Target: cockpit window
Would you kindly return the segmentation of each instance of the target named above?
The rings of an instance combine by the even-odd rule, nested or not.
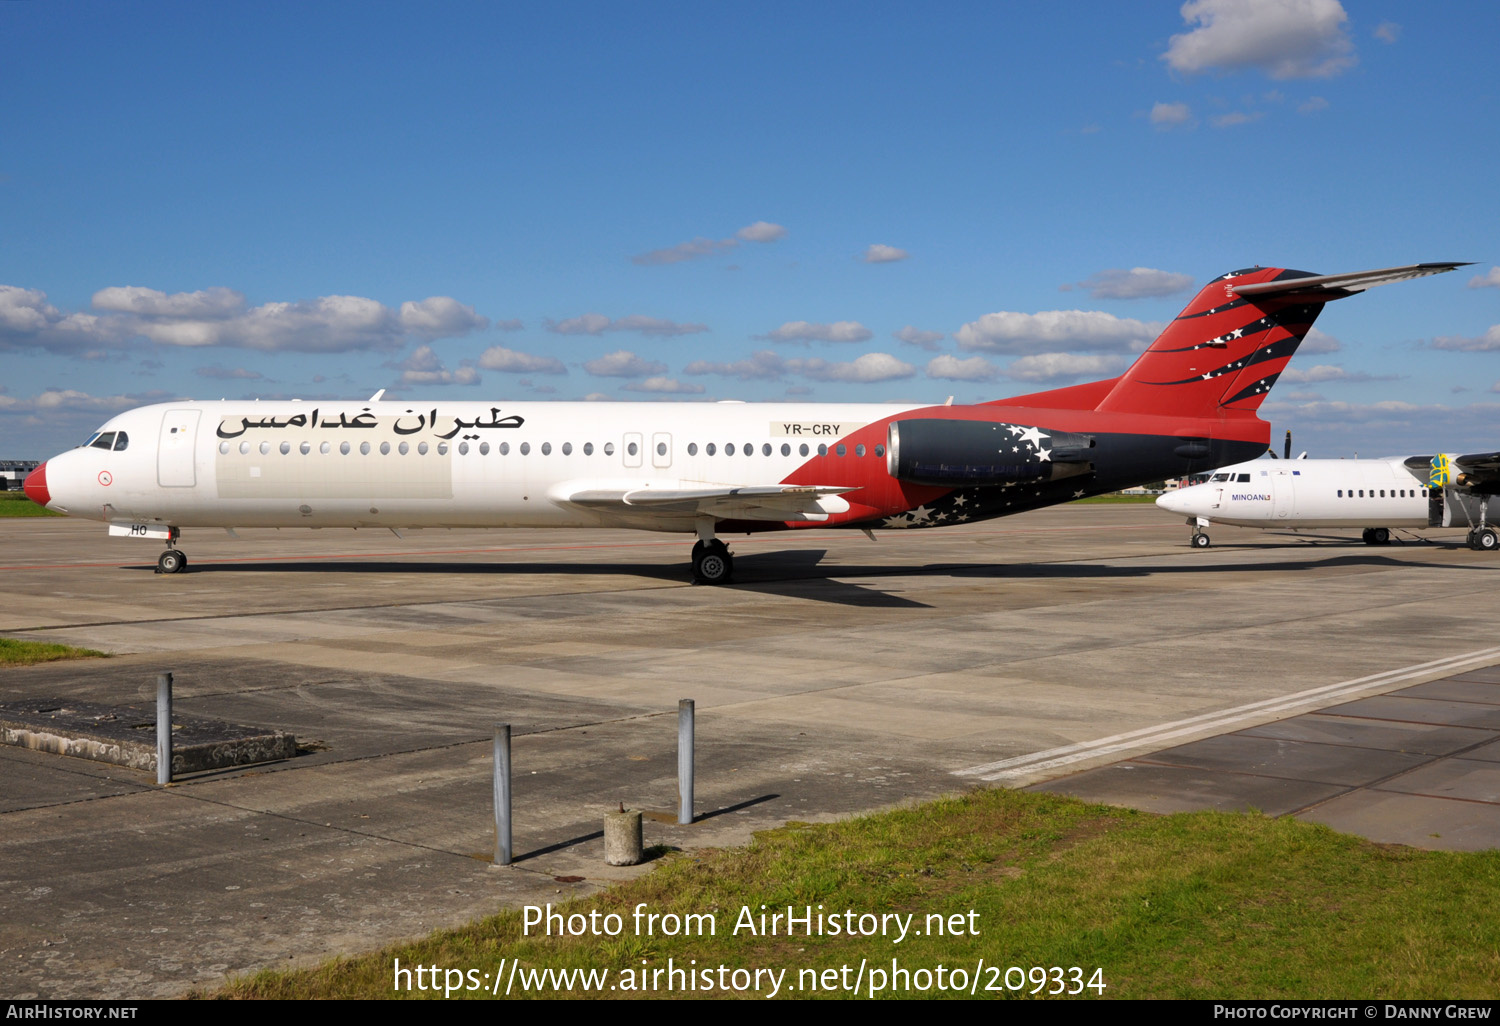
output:
[[[1249,473],[1241,473],[1237,475],[1236,482],[1239,483],[1247,483],[1250,481],[1250,477]]]
[[[113,451],[123,451],[127,449],[128,445],[128,436],[126,432],[121,431],[116,434],[113,447]]]
[[[1225,473],[1215,473],[1210,479],[1211,482],[1224,482],[1229,481],[1232,475]]]
[[[93,441],[89,443],[90,447],[99,448],[108,451],[114,447],[116,436],[116,432],[107,432],[97,435]]]

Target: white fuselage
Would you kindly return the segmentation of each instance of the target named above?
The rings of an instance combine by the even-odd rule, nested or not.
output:
[[[620,526],[674,531],[693,530],[693,517],[572,504],[568,496],[639,488],[672,489],[778,484],[795,475],[837,483],[884,479],[884,430],[864,432],[865,444],[843,444],[855,431],[917,406],[878,405],[605,403],[194,402],[149,406],[119,415],[100,428],[101,436],[126,434],[125,446],[80,446],[46,462],[51,508],[117,525],[169,524],[175,527],[581,527]],[[847,512],[850,505],[833,496],[820,500],[829,512]],[[785,520],[817,522],[828,517],[814,510]]]
[[[1406,468],[1402,458],[1337,460],[1278,460],[1263,458],[1216,471],[1207,482],[1168,493],[1157,499],[1157,505],[1173,513],[1229,525],[1254,527],[1329,528],[1428,527],[1429,500],[1426,478]]]

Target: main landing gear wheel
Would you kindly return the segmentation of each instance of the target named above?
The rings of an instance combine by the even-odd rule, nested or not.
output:
[[[695,544],[692,555],[693,572],[696,583],[715,585],[727,583],[731,579],[733,571],[733,561],[727,546],[721,541],[716,539],[707,543],[700,541]]]
[[[1470,547],[1478,551],[1493,552],[1500,550],[1500,535],[1492,528],[1481,528],[1471,533],[1469,540]]]
[[[1365,544],[1370,545],[1385,545],[1390,543],[1390,533],[1388,529],[1384,528],[1367,528],[1362,533],[1362,537]]]
[[[1191,542],[1192,547],[1199,548],[1207,548],[1212,544],[1208,535],[1200,532],[1192,535]]]
[[[161,553],[158,559],[157,573],[166,574],[173,574],[181,571],[187,567],[187,557],[181,551],[169,548]]]

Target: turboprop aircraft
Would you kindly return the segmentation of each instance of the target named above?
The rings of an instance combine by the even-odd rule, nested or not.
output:
[[[188,561],[177,545],[182,528],[205,527],[624,527],[696,534],[692,560],[695,581],[716,584],[730,580],[734,562],[720,534],[827,527],[911,529],[983,520],[1236,462],[1265,451],[1270,428],[1255,412],[1326,303],[1379,285],[1453,270],[1458,263],[1427,263],[1333,276],[1262,266],[1222,275],[1206,286],[1125,373],[1116,378],[975,405],[883,405],[612,403],[476,403],[332,402],[181,401],[135,409],[109,420],[84,444],[49,460],[26,480],[26,493],[49,509],[106,522],[112,535],[163,540],[157,571],[178,573]]]
[[[1382,459],[1256,460],[1220,469],[1205,482],[1160,496],[1156,501],[1161,508],[1187,517],[1193,547],[1208,548],[1211,541],[1203,529],[1211,523],[1270,529],[1363,528],[1363,541],[1376,546],[1389,543],[1392,528],[1466,527],[1469,547],[1482,551],[1500,550],[1500,535],[1487,522],[1489,497],[1500,491],[1500,452],[1467,455],[1443,454]]]

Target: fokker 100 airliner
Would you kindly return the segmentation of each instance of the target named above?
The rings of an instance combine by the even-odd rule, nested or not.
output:
[[[1448,271],[1462,264],[1428,263],[1338,275],[1259,267],[1226,274],[1207,285],[1124,374],[1116,378],[975,405],[883,405],[599,403],[494,403],[313,402],[186,401],[139,408],[110,419],[84,445],[48,460],[25,483],[26,494],[50,509],[106,522],[112,535],[161,539],[158,571],[175,574],[188,564],[176,545],[183,527],[623,527],[696,534],[692,574],[703,584],[729,581],[734,563],[721,534],[816,527],[921,528],[983,520],[1244,460],[1266,451],[1270,428],[1255,412],[1326,303],[1383,284]]]

